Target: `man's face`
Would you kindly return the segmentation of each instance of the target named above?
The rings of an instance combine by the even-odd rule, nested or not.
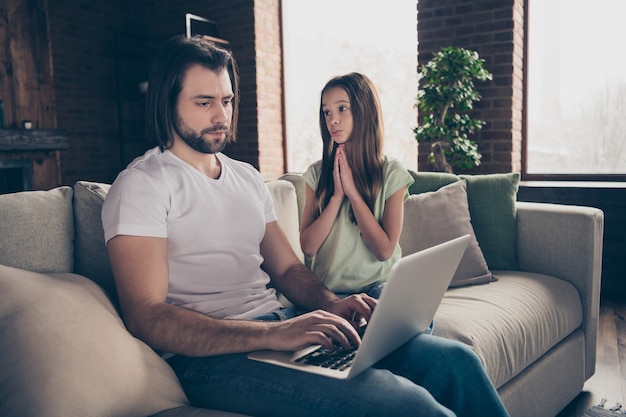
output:
[[[175,120],[175,135],[176,140],[180,139],[193,149],[202,153],[216,153],[222,151],[227,143],[226,137],[231,125],[233,110],[233,102],[234,96],[229,76],[227,70],[217,73],[199,65],[194,65],[187,70],[183,82],[183,87],[177,102]]]

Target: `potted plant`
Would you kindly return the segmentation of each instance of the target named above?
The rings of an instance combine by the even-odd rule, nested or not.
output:
[[[473,109],[473,103],[479,101],[481,96],[475,88],[474,80],[484,81],[492,79],[492,74],[483,67],[484,60],[474,51],[448,46],[435,53],[430,61],[419,68],[420,86],[416,99],[416,106],[423,117],[421,123],[413,130],[417,141],[431,144],[431,153],[427,156],[435,171],[454,173],[454,169],[469,169],[480,164],[481,155],[475,142],[468,137],[481,128],[486,122],[471,118],[467,113]]]

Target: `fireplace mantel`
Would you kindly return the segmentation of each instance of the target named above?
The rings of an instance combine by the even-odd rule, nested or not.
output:
[[[68,148],[68,138],[65,130],[59,129],[0,129],[0,152],[22,151],[61,150]]]

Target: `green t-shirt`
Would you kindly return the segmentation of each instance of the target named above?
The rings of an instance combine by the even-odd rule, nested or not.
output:
[[[358,226],[350,221],[349,214],[349,200],[346,198],[328,236],[311,261],[311,268],[314,274],[332,290],[337,293],[354,293],[374,283],[386,280],[390,269],[394,262],[401,257],[401,249],[399,244],[390,258],[382,262],[377,260],[362,238]],[[400,162],[394,159],[385,157],[383,164],[383,184],[375,203],[374,216],[381,223],[384,211],[386,200],[398,190],[413,183],[413,178]],[[312,189],[316,190],[321,170],[321,161],[317,161],[310,166],[303,175],[307,183]],[[405,199],[409,196],[407,191]]]

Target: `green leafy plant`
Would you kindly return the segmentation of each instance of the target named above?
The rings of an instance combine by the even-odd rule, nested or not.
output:
[[[427,159],[432,163],[435,171],[454,172],[454,169],[469,169],[480,164],[481,155],[476,144],[469,136],[483,127],[484,121],[471,118],[467,113],[473,109],[473,104],[481,99],[479,92],[475,89],[474,80],[484,81],[492,79],[492,74],[483,67],[484,60],[474,51],[448,46],[435,53],[430,61],[419,68],[420,86],[416,99],[416,106],[423,116],[421,124],[414,128],[415,138],[418,142],[426,142],[431,144],[431,152]]]

